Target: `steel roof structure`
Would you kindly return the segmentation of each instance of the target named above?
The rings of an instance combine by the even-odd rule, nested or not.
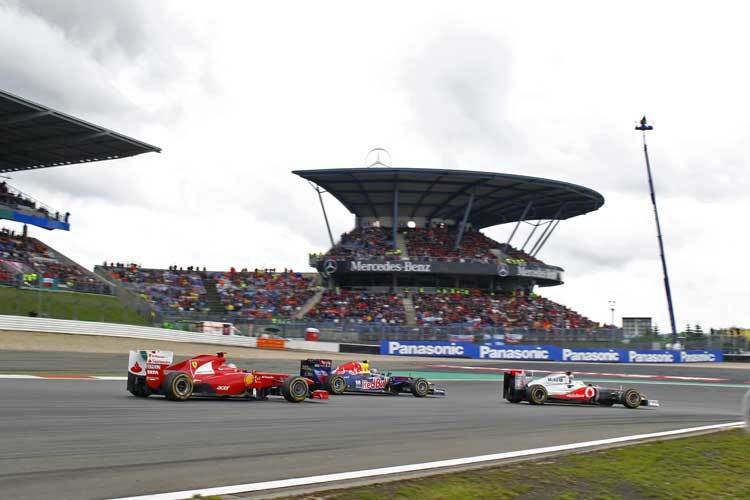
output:
[[[359,217],[390,217],[394,212],[394,205],[400,217],[459,220],[468,212],[468,221],[478,229],[521,220],[563,220],[597,210],[604,204],[604,197],[594,190],[570,183],[540,178],[500,173],[443,169],[387,168],[348,168],[293,171],[293,173],[319,186],[341,202],[350,212]]]
[[[148,152],[161,152],[159,148],[60,112],[0,90],[0,173],[4,173],[51,167],[108,160],[133,156]]]

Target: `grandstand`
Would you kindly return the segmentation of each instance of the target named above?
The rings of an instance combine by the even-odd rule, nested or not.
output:
[[[306,316],[311,319],[344,323],[373,323],[425,327],[459,325],[473,328],[486,327],[540,329],[589,329],[599,326],[580,314],[534,293],[535,288],[562,285],[564,269],[544,262],[537,256],[561,221],[597,210],[605,202],[599,193],[584,187],[552,180],[489,172],[379,167],[370,168],[310,170],[293,172],[314,185],[319,193],[326,192],[343,204],[354,216],[354,228],[346,233],[323,254],[310,254],[310,265],[319,271],[328,290]],[[482,233],[482,228],[511,223],[513,228],[507,241],[499,242]],[[525,239],[512,246],[520,224],[531,224],[531,229]]]
[[[275,318],[294,319],[300,316],[305,306],[315,297],[319,290],[317,276],[295,272],[290,269],[282,271],[259,269],[238,271],[233,268],[226,272],[201,270],[193,266],[185,267],[172,266],[168,269],[155,269],[143,268],[136,264],[106,263],[95,267],[95,272],[117,286],[126,288],[150,304],[160,317],[193,319],[213,318],[240,323],[258,320],[270,320]]]
[[[354,215],[354,228],[341,236],[325,254],[310,254],[310,263],[319,273],[313,274],[271,270],[209,271],[192,266],[150,270],[139,265],[109,262],[94,269],[116,287],[128,290],[150,305],[160,318],[199,320],[206,319],[256,324],[298,322],[347,328],[362,325],[377,325],[392,328],[441,328],[522,330],[590,330],[600,326],[582,315],[535,293],[535,288],[562,285],[564,269],[543,262],[538,256],[560,221],[598,209],[603,203],[603,197],[590,189],[551,180],[494,173],[421,169],[372,168],[368,169],[340,169],[294,172],[340,200]],[[502,243],[480,232],[487,226],[514,224],[510,238]],[[522,222],[533,226],[525,239],[513,247],[513,238]]]
[[[116,293],[112,286],[95,274],[29,234],[29,225],[49,230],[70,230],[70,213],[49,207],[9,183],[9,174],[15,175],[29,170],[96,162],[128,157],[148,152],[160,152],[158,148],[4,91],[0,90],[0,199],[0,218],[22,224],[22,230],[3,228],[0,232],[0,286],[18,288],[17,300],[25,296],[20,291],[29,289],[108,295]]]

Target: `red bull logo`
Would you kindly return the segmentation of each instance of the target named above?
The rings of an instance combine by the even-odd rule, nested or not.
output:
[[[359,361],[353,361],[339,365],[333,373],[360,373],[369,372],[369,363],[366,361],[357,362]]]
[[[384,389],[387,383],[387,379],[376,379],[372,380],[361,380],[361,388],[364,390],[380,390]]]

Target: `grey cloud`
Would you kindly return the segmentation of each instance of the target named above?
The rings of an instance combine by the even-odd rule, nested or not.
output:
[[[447,161],[453,161],[452,155],[481,148],[494,152],[508,150],[516,146],[521,139],[510,124],[507,115],[507,101],[510,84],[511,63],[509,53],[501,42],[491,37],[467,33],[445,32],[407,63],[404,80],[414,115],[415,126]]]

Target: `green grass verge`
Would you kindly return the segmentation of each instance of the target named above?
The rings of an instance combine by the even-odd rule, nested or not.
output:
[[[6,287],[0,287],[0,314],[28,316],[31,311],[42,317],[88,321],[93,321],[139,325],[145,325],[146,321],[134,311],[125,307],[117,297],[102,295],[90,294],[62,291],[46,291],[28,290]]]
[[[657,498],[662,499],[683,499],[750,498],[750,435],[742,430],[733,430],[693,437],[655,442],[620,448],[532,461],[472,471],[434,476],[420,479],[377,484],[365,487],[319,493],[293,498],[336,500],[414,499],[427,500],[471,499],[623,499]]]

